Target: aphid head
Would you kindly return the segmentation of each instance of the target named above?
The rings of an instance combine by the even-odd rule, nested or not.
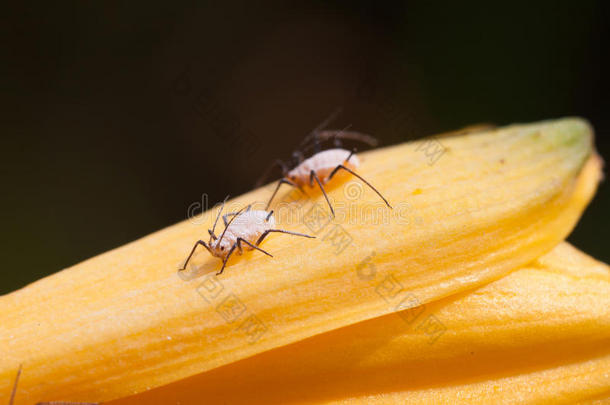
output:
[[[230,243],[226,238],[222,239],[218,239],[210,244],[210,252],[214,257],[225,258],[228,254],[231,248]]]
[[[226,226],[219,238],[215,238],[212,242],[212,235],[209,243],[210,247],[209,252],[214,256],[223,258],[227,256],[231,248],[230,241],[224,238],[227,231],[231,224],[242,212],[246,207],[244,207],[236,213],[233,216]],[[222,206],[221,209],[222,212]],[[219,214],[220,217],[220,211]]]

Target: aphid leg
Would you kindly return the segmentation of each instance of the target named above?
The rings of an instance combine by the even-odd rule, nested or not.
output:
[[[278,229],[271,229],[264,232],[263,232],[255,244],[259,245],[269,233],[276,232],[299,236],[310,238],[316,238],[315,236],[294,232]]]
[[[352,156],[357,152],[356,147],[355,149],[354,147],[348,156],[344,161],[344,163],[347,163]]]
[[[338,107],[334,112],[323,121],[306,136],[300,143],[300,147],[306,146],[309,142],[313,140],[314,142],[318,140],[320,132],[330,124],[342,111],[342,107]]]
[[[342,169],[345,170],[358,178],[371,188],[372,190],[376,192],[379,196],[386,204],[389,208],[392,208],[388,201],[386,200],[380,192],[367,181],[362,177],[356,173],[354,171],[343,165],[338,165],[330,174],[327,179],[327,181],[330,181],[335,174],[336,174],[338,170]]]
[[[233,212],[223,215],[223,221],[225,226],[229,225],[228,224],[227,217],[232,216],[234,216],[241,212],[241,210],[238,212]],[[250,211],[251,207],[252,204],[251,204],[247,206],[245,211],[247,212]]]
[[[242,242],[248,245],[254,249],[258,250],[263,253],[271,257],[273,257],[271,254],[262,249],[246,240],[242,238],[237,238],[237,242],[236,243],[241,252],[242,251],[241,242]]]
[[[315,179],[321,190],[328,204],[332,214],[334,218],[335,216],[334,210],[326,193],[323,187],[323,186],[314,170],[311,170],[310,175],[310,186],[314,187],[313,186],[313,180]]]
[[[270,218],[273,214],[274,211],[272,209],[267,216],[265,220],[265,222],[268,222]]]
[[[17,372],[9,401],[9,405],[13,405],[17,389],[18,382],[22,371],[22,365],[20,364]]]
[[[183,267],[180,269],[179,270],[181,271],[185,269],[188,263],[192,257],[198,245],[200,245],[204,246],[207,250],[211,252],[209,247],[204,241],[200,240],[196,242],[191,251],[188,257],[185,262]]]
[[[268,203],[265,209],[266,210],[268,209],[272,201],[277,193],[279,189],[282,184],[287,184],[293,187],[295,187],[299,188],[296,184],[292,182],[285,178],[281,178],[283,179],[280,179],[276,188],[268,202]]]
[[[231,255],[235,249],[237,245],[237,243],[235,243],[231,248],[227,254],[228,255],[224,258],[222,266],[219,272],[216,273],[216,275],[218,275],[222,274],[229,259]]]

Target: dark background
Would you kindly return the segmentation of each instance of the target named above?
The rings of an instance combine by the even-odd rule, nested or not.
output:
[[[428,2],[375,5],[365,3],[316,1],[284,3],[166,4],[104,1],[23,5],[1,12],[2,61],[1,65],[2,245],[1,293],[9,292],[41,277],[186,218],[188,206],[207,193],[211,202],[247,191],[272,159],[286,156],[307,133],[340,105],[344,110],[332,127],[349,126],[378,137],[385,146],[478,122],[505,124],[574,115],[586,116],[596,128],[598,150],[610,159],[608,99],[609,44],[607,7],[601,2],[531,2],[509,6],[455,2]],[[610,262],[609,231],[610,185],[603,185],[569,240],[597,258]]]

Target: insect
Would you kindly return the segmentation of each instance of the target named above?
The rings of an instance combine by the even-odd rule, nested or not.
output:
[[[217,275],[219,275],[223,272],[227,262],[236,249],[242,255],[244,247],[248,250],[257,250],[271,257],[272,255],[259,247],[260,243],[271,233],[282,233],[310,238],[316,237],[308,235],[275,228],[275,220],[273,216],[273,211],[251,210],[251,204],[243,208],[237,212],[226,213],[223,217],[225,227],[220,237],[217,237],[214,232],[226,202],[225,198],[215,221],[212,229],[208,231],[210,238],[207,244],[202,240],[197,241],[193,247],[189,255],[180,271],[184,270],[192,257],[198,245],[201,245],[207,249],[210,254],[222,260],[222,266]],[[227,220],[228,216],[232,219]]]
[[[286,184],[299,188],[302,192],[304,186],[314,187],[314,181],[318,185],[326,200],[333,216],[335,215],[334,210],[327,195],[323,185],[329,182],[339,170],[344,170],[358,178],[373,190],[384,202],[389,208],[393,208],[382,194],[366,180],[354,171],[360,163],[356,155],[356,148],[351,151],[338,147],[322,151],[317,151],[310,157],[306,159],[301,155],[296,166],[291,169],[281,161],[276,161],[282,168],[282,176],[267,205],[267,210],[282,184]],[[318,149],[322,140],[331,139],[335,140],[335,145],[340,144],[340,138],[346,138],[366,141],[371,137],[355,132],[333,131],[325,131],[323,136],[313,133],[314,144],[314,148]]]
[[[287,162],[277,159],[266,169],[255,184],[255,187],[260,187],[268,179],[274,168],[280,167],[284,174],[289,171],[289,167],[295,167],[305,159],[304,154],[312,150],[314,154],[320,152],[323,142],[332,141],[335,148],[342,148],[342,141],[345,140],[363,143],[373,147],[377,146],[378,142],[376,138],[362,133],[348,130],[349,126],[341,130],[331,130],[323,129],[339,115],[342,109],[340,107],[328,117],[308,134],[301,142],[296,150],[292,152],[291,156]]]
[[[39,402],[35,405],[99,405],[99,403],[81,402],[76,402],[54,401],[49,402]],[[11,396],[10,396],[8,405],[13,405],[17,389],[18,382],[22,371],[22,365],[20,365],[11,391]]]

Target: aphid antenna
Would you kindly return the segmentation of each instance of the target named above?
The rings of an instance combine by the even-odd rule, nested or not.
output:
[[[313,149],[314,154],[321,152],[321,143],[332,139],[335,147],[341,147],[340,139],[345,139],[360,140],[363,142],[370,144],[368,140],[362,140],[358,137],[371,138],[376,145],[376,139],[366,135],[350,131],[346,132],[353,124],[350,124],[341,130],[329,130],[315,133],[314,139],[307,145],[306,142],[302,142],[298,149],[292,152],[292,167],[296,167],[305,160],[305,154]],[[283,170],[283,176],[285,177],[287,173],[287,170]]]
[[[342,111],[344,109],[340,106],[316,127],[303,139],[299,145],[299,147],[303,147],[305,145],[313,138],[317,137],[320,131],[328,126],[331,122],[335,120]]]
[[[220,244],[227,230],[231,224],[241,213],[246,207],[242,207],[230,220],[223,231],[223,232],[218,240],[217,244]]]
[[[256,182],[254,187],[260,187],[269,177],[275,167],[280,167],[282,171],[282,177],[285,177],[289,170],[299,164],[304,160],[304,155],[301,149],[307,146],[310,141],[317,138],[323,129],[327,127],[341,113],[344,108],[339,107],[308,134],[301,142],[296,150],[291,153],[291,161],[287,163],[279,159],[277,159],[269,165]],[[325,135],[326,139],[330,138],[330,136]]]
[[[351,129],[352,124],[349,124],[341,130],[331,135],[330,139],[334,140],[333,141],[334,146],[337,147],[341,145],[340,141],[339,140],[346,132],[350,127]],[[320,142],[320,137],[318,137],[318,142]]]
[[[225,205],[229,197],[229,195],[227,195],[223,201],[214,223],[212,230],[208,230],[210,237],[209,243],[211,244],[213,238],[215,240],[217,239],[214,233],[217,224]]]

